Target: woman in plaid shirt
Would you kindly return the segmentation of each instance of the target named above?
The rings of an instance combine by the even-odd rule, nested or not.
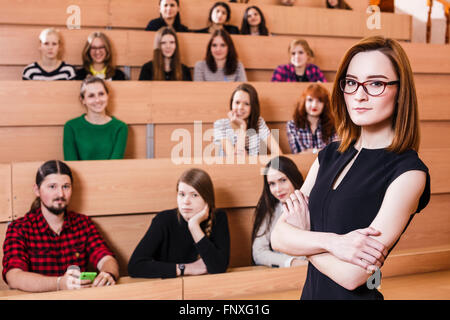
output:
[[[319,67],[309,62],[315,56],[307,41],[302,39],[292,40],[289,46],[288,50],[290,57],[290,63],[288,64],[279,65],[274,72],[271,81],[274,82],[327,82]]]
[[[330,109],[330,98],[327,89],[319,84],[311,84],[303,93],[297,106],[294,113],[293,120],[288,121],[286,125],[288,140],[292,153],[298,153],[306,151],[311,151],[316,152],[324,147],[331,142],[337,140],[336,129],[335,131],[334,122]]]

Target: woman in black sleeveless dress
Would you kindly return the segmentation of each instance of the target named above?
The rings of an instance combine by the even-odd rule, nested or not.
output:
[[[337,73],[332,96],[332,107],[341,141],[332,143],[322,150],[310,170],[302,188],[291,195],[272,234],[272,248],[293,255],[306,255],[309,261],[307,277],[302,294],[302,299],[383,299],[382,294],[369,284],[370,272],[378,272],[390,252],[396,244],[416,213],[420,212],[430,201],[430,179],[427,166],[417,156],[419,141],[419,126],[416,95],[412,72],[407,56],[397,41],[380,37],[369,37],[354,45],[345,55]]]

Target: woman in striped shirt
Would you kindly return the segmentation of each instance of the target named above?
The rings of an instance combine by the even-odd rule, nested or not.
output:
[[[43,29],[39,36],[40,42],[39,50],[40,52],[40,60],[29,65],[23,70],[22,80],[70,80],[74,79],[76,75],[74,67],[61,60],[61,46],[62,48],[61,38],[57,30],[53,28]]]
[[[302,94],[294,113],[294,119],[288,121],[286,125],[288,140],[292,153],[298,153],[307,151],[311,151],[315,153],[324,147],[329,143],[337,139],[336,131],[334,125],[334,121],[330,109],[330,99],[328,90],[319,84],[310,84]]]
[[[260,110],[259,101],[256,89],[249,84],[245,83],[238,86],[234,91],[231,97],[230,106],[230,111],[227,118],[221,119],[214,122],[214,141],[221,149],[219,155],[235,154],[236,155],[257,155],[262,154],[261,142],[267,146],[271,153],[277,155],[281,154],[278,142],[272,135],[264,120],[260,115]]]

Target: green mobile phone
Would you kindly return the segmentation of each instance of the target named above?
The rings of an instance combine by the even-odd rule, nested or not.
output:
[[[80,275],[80,280],[87,280],[94,281],[95,277],[96,279],[97,273],[98,272],[82,272]]]

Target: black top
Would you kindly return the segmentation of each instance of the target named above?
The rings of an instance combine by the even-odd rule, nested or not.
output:
[[[230,34],[240,34],[239,29],[239,28],[233,25],[223,25],[224,29]],[[201,29],[193,31],[196,33],[209,33],[209,27],[208,27]]]
[[[153,70],[152,61],[150,61],[143,65],[143,66],[140,73],[139,80],[153,80]],[[192,81],[192,78],[191,73],[189,69],[186,65],[182,64],[182,80],[185,81]],[[169,72],[165,72],[165,80],[167,81],[171,81],[175,80],[175,75],[173,71],[173,70]]]
[[[167,26],[167,24],[163,18],[159,16],[159,18],[154,19],[149,22],[145,30],[148,31],[157,31],[161,28]],[[177,32],[189,32],[189,28],[184,25],[180,23],[175,22],[172,26],[173,29]]]
[[[302,75],[295,74],[297,75],[295,75],[296,77],[297,82],[309,82],[309,80],[306,74],[306,72]]]
[[[358,229],[368,227],[375,218],[380,208],[387,189],[392,182],[403,173],[412,170],[419,170],[427,173],[426,186],[420,200],[416,213],[420,212],[428,203],[430,198],[430,178],[427,167],[419,158],[415,151],[409,150],[401,154],[389,152],[384,149],[362,149],[351,167],[335,190],[331,190],[333,183],[339,174],[357,153],[353,145],[344,153],[338,152],[339,142],[333,142],[319,152],[318,157],[320,166],[315,184],[310,193],[309,204],[311,227],[311,231],[328,232],[339,234],[345,234]],[[350,291],[339,285],[323,274],[309,262],[307,275],[301,299],[383,299],[382,294],[375,289],[371,291],[365,284],[352,291]],[[408,224],[413,216],[412,214]]]
[[[131,277],[158,278],[165,278],[176,277],[176,264],[183,263],[191,263],[201,257],[206,265],[208,273],[221,273],[226,271],[229,262],[230,246],[230,239],[226,212],[222,210],[216,210],[215,218],[210,237],[204,236],[199,242],[195,243],[188,228],[188,224],[182,217],[178,218],[177,209],[174,209],[161,212],[154,217],[150,226],[147,232],[134,251],[130,259],[128,266],[128,272]]]
[[[125,74],[120,69],[116,68],[115,67],[115,71],[112,77],[105,80],[126,80]],[[81,68],[76,70],[76,76],[75,80],[83,80],[91,73],[89,72],[84,68]]]

